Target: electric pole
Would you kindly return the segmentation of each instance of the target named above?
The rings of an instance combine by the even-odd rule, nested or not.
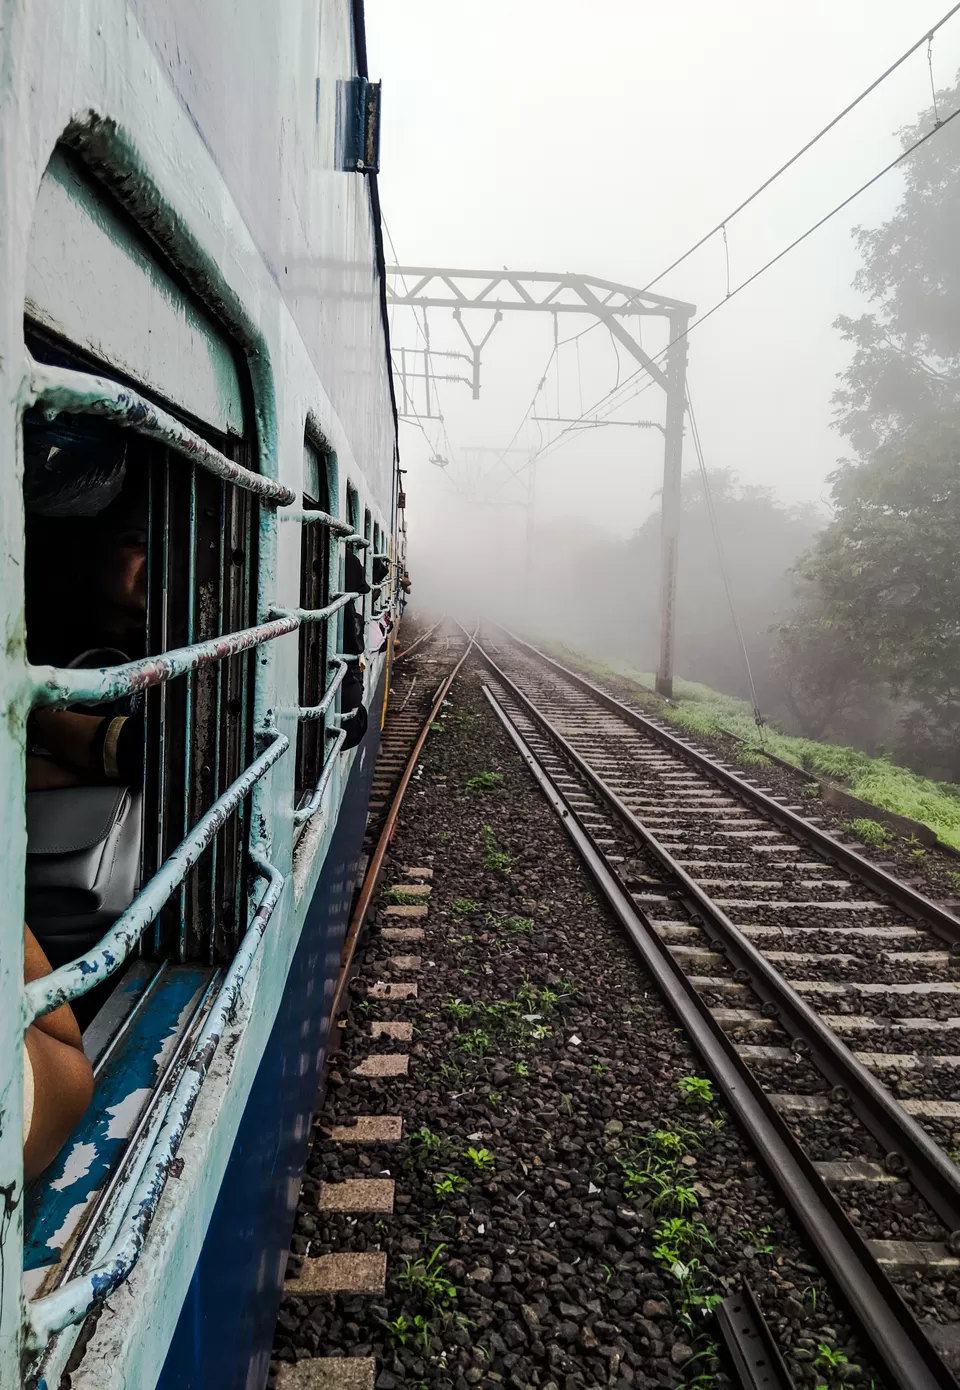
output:
[[[673,694],[679,533],[682,507],[682,451],[686,396],[687,318],[671,317],[670,322],[670,345],[667,352],[664,469],[661,516],[660,635],[660,652],[656,683],[656,692],[670,700]]]

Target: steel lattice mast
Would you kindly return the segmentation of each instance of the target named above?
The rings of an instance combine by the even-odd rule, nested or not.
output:
[[[408,306],[413,309],[450,309],[469,346],[474,399],[480,395],[480,354],[495,327],[507,312],[589,315],[605,326],[616,340],[663,391],[665,398],[665,436],[661,526],[660,637],[657,689],[663,696],[672,697],[676,616],[676,594],[681,503],[682,446],[686,397],[687,326],[695,312],[695,305],[602,279],[565,272],[490,270],[387,265],[387,306]],[[668,345],[659,363],[628,330],[629,321],[647,317],[659,318],[667,322]],[[490,329],[475,343],[461,319],[465,310],[488,311],[494,315]],[[425,358],[425,375],[429,378],[428,352]]]

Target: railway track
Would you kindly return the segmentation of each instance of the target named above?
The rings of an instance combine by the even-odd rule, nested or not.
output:
[[[401,652],[396,661],[404,663],[401,673],[395,669],[391,683],[391,698],[381,735],[373,779],[363,846],[364,859],[363,877],[344,939],[331,1016],[337,1018],[351,973],[356,949],[365,925],[407,787],[414,773],[420,751],[456,676],[475,640],[454,624],[441,619]]]
[[[667,998],[677,1012],[848,1303],[879,1362],[903,1390],[956,1385],[960,1347],[960,1173],[950,1153],[960,1141],[960,920],[822,831],[804,811],[719,763],[693,740],[611,696],[499,628],[482,634],[478,650],[492,671],[486,694],[548,796]]]
[[[438,688],[464,651],[463,635],[453,623],[440,620],[395,655],[389,704],[381,736],[372,785],[364,848],[368,855],[372,852],[389,811],[392,799],[436,697]]]

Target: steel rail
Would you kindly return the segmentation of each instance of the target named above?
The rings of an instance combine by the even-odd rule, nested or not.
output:
[[[399,651],[394,651],[394,660],[395,664],[403,660],[419,646],[428,639],[441,625],[444,620],[441,618],[423,634],[408,646]]]
[[[911,917],[918,917],[948,944],[960,946],[960,920],[918,891],[909,887],[826,832],[811,824],[701,751],[692,747],[639,712],[626,705],[582,675],[566,667],[500,624],[494,624],[514,643],[591,695],[665,747],[699,767],[740,797],[756,806],[795,837],[815,846],[818,851],[883,894]]]
[[[744,1277],[741,1293],[729,1296],[716,1309],[717,1328],[725,1345],[743,1390],[795,1390],[795,1386],[748,1281]]]
[[[373,852],[368,863],[361,888],[348,927],[341,953],[341,963],[331,1013],[331,1020],[335,1020],[347,982],[358,942],[373,896],[386,853],[393,836],[401,805],[427,736],[454,681],[474,645],[480,622],[472,635],[465,633],[469,642],[456,664],[441,684],[420,733],[407,761]]]
[[[702,1058],[724,1097],[727,1106],[747,1136],[800,1226],[847,1302],[873,1358],[902,1390],[957,1390],[954,1379],[860,1236],[720,1027],[642,911],[630,897],[509,716],[486,685],[485,696],[556,813],[656,985]]]
[[[833,1086],[840,1087],[855,1114],[886,1151],[889,1165],[904,1167],[914,1185],[941,1218],[954,1240],[960,1239],[960,1170],[922,1127],[903,1110],[889,1090],[855,1057],[846,1045],[687,872],[520,689],[477,642],[476,650],[503,684],[613,812],[614,816],[657,858],[698,916],[707,922],[711,945],[748,976],[749,982],[765,1006],[772,1004],[778,1019],[809,1046],[811,1059]],[[694,925],[703,925],[694,915]]]

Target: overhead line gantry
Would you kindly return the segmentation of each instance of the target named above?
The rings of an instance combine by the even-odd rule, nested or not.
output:
[[[505,313],[540,313],[585,315],[602,324],[665,393],[660,590],[661,624],[657,692],[672,697],[676,614],[676,595],[681,495],[682,450],[686,396],[687,327],[696,310],[693,304],[602,279],[566,272],[491,270],[387,265],[387,306],[450,310],[470,349],[471,379],[474,400],[479,397],[481,351]],[[646,318],[665,319],[668,329],[667,346],[659,363],[628,328]],[[465,311],[492,312],[493,320],[483,337],[475,342],[463,320]],[[429,342],[425,332],[424,375],[429,381]]]

